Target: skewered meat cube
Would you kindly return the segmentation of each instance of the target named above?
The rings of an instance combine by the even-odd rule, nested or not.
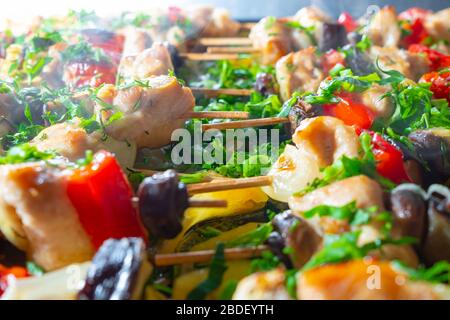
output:
[[[30,143],[39,150],[43,151],[52,150],[71,161],[75,161],[84,157],[87,150],[95,152],[101,150],[108,150],[116,155],[119,162],[123,168],[133,167],[136,155],[136,146],[134,143],[118,141],[108,136],[105,138],[101,132],[94,132],[90,134],[80,126],[80,119],[75,119],[71,122],[66,122],[53,125],[46,128],[39,133]]]
[[[146,49],[151,47],[152,43],[152,40],[147,30],[134,27],[130,26],[120,32],[125,37],[122,55],[124,57],[135,56],[139,54]]]
[[[159,42],[155,42],[151,47],[142,51],[137,56],[127,56],[123,58],[119,67],[119,73],[125,78],[140,79],[144,79],[152,76],[167,75],[170,70],[174,70],[174,67],[172,63],[170,53],[165,45]]]
[[[378,61],[380,67],[384,70],[396,70],[400,72],[410,79],[417,81],[421,76],[429,71],[429,67],[427,59],[424,55],[421,55],[393,47],[388,47],[372,46],[369,53],[373,61]]]
[[[350,157],[358,157],[359,151],[359,139],[353,127],[345,125],[342,121],[333,117],[322,116],[314,118],[308,118],[302,121],[292,137],[293,142],[296,144],[297,148],[304,150],[312,156],[320,168],[330,165],[343,155]]]
[[[450,8],[447,8],[430,15],[426,17],[425,21],[424,21],[427,32],[432,36],[437,39],[450,41]]]
[[[383,86],[376,84],[372,84],[372,86],[360,94],[362,103],[370,109],[375,118],[383,118],[385,119],[392,115],[394,108],[394,104],[391,98],[387,96],[383,96],[387,93],[392,89],[388,86]]]
[[[277,20],[270,17],[267,17],[258,22],[252,29],[249,36],[253,43],[254,48],[261,51],[262,58],[261,59],[262,64],[267,65],[273,65],[283,56],[292,51],[290,32],[283,22]]]
[[[432,300],[440,298],[439,291],[429,284],[425,282],[415,282],[408,280],[407,275],[397,271],[387,262],[372,261],[367,263],[363,260],[356,260],[338,264],[333,264],[309,270],[299,274],[297,279],[297,295],[300,300],[345,300],[343,299],[355,300]],[[372,283],[373,287],[368,286]]]
[[[233,300],[289,300],[291,299],[285,287],[285,274],[283,269],[277,269],[267,272],[261,272],[253,274],[245,278],[240,281],[233,296]]]
[[[77,213],[66,193],[67,183],[63,177],[64,173],[58,168],[47,166],[42,163],[26,163],[15,165],[5,165],[0,167],[0,212],[2,223],[0,224],[3,234],[15,245],[28,253],[29,257],[46,270],[53,270],[67,265],[71,263],[87,261],[91,258],[95,250],[87,234],[80,223]]]
[[[304,92],[314,92],[318,89],[321,82],[326,76],[322,70],[320,58],[317,56],[315,48],[311,47],[300,51],[292,53],[290,53],[277,61],[276,65],[276,74],[277,80],[280,86],[280,93],[283,100],[287,100],[291,97],[293,92],[297,91]]]
[[[182,127],[186,119],[182,117],[192,110],[195,103],[193,95],[190,89],[182,86],[175,77],[166,76],[148,77],[148,87],[135,86],[127,89],[119,90],[115,98],[113,103],[123,115],[121,118],[111,123],[106,129],[107,134],[120,141],[124,141],[135,142],[138,147],[145,147],[154,148],[166,145],[171,142],[171,136],[174,130]]]
[[[398,23],[397,14],[395,8],[391,6],[388,6],[383,8],[377,12],[371,17],[369,22],[366,27],[366,31],[368,36],[372,41],[375,45],[383,47],[393,47],[397,46],[400,40],[401,34],[400,27]]]
[[[220,8],[214,8],[210,6],[200,6],[187,13],[189,18],[195,25],[198,30],[198,34],[203,37],[229,37],[237,35],[240,29],[240,24],[232,19],[228,10]]]

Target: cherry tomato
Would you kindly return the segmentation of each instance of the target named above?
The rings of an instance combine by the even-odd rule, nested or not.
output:
[[[450,72],[438,73],[440,72],[431,72],[424,75],[419,81],[422,82],[431,83],[430,89],[433,93],[433,97],[439,99],[447,99],[450,105]]]
[[[329,104],[323,105],[324,114],[326,115],[335,117],[340,119],[347,125],[352,125],[360,129],[369,129],[373,123],[374,117],[371,111],[363,104],[359,102],[350,94],[340,94],[341,101],[336,104]]]
[[[427,32],[421,19],[417,19],[411,24],[408,23],[403,25],[404,28],[408,31],[409,31],[409,34],[402,39],[402,44],[404,47],[408,47],[413,44],[420,44],[424,42],[429,36],[429,33]]]
[[[8,277],[22,278],[30,276],[26,268],[18,266],[9,267],[9,268],[4,266],[0,264],[0,296],[3,294],[7,287],[8,283]]]
[[[106,240],[110,238],[119,239],[125,237],[139,237],[147,241],[146,234],[142,226],[137,212],[132,203],[133,192],[124,173],[121,169],[115,158],[111,153],[104,151],[100,151],[95,154],[92,163],[86,167],[74,170],[70,175],[68,179],[67,194],[73,205],[76,209],[81,223],[86,232],[91,238],[93,244],[97,249]]]
[[[345,56],[341,53],[333,49],[331,49],[323,55],[321,60],[322,68],[323,69],[325,73],[329,73],[330,70],[334,68],[337,64],[340,64],[344,66],[346,65],[345,58]]]
[[[125,37],[122,35],[108,31],[99,29],[86,29],[81,32],[88,42],[95,48],[101,48],[107,56],[109,56],[114,63],[119,64],[121,56],[124,46]]]
[[[414,44],[409,46],[408,50],[413,53],[422,53],[426,55],[429,61],[431,70],[433,71],[437,71],[446,68],[450,67],[450,55],[446,55],[441,53],[426,46],[419,44]]]
[[[104,83],[114,84],[116,80],[116,74],[117,68],[110,64],[105,63],[83,62],[73,62],[65,66],[65,73],[64,77],[66,82],[70,83],[72,87],[79,87],[88,85],[94,87],[96,87]]]
[[[373,151],[376,162],[377,162],[376,167],[377,172],[384,177],[385,177],[398,184],[405,182],[412,182],[406,171],[403,160],[403,155],[401,151],[396,147],[384,139],[380,134],[369,131],[362,131],[369,133],[372,138]]]
[[[357,22],[355,21],[351,15],[347,12],[343,12],[339,17],[338,19],[338,23],[344,26],[346,30],[348,33],[354,31],[358,26]]]

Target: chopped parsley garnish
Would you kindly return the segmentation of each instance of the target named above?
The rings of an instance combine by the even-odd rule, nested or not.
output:
[[[103,49],[94,47],[87,42],[82,40],[79,43],[68,46],[62,53],[62,59],[65,63],[72,62],[85,61],[89,61],[99,63],[103,62],[106,63],[110,63],[110,58],[104,53]]]
[[[415,269],[408,266],[404,263],[400,261],[394,261],[393,263],[395,267],[404,272],[408,274],[409,279],[414,280],[421,281],[425,281],[433,283],[449,283],[450,279],[450,264],[446,261],[441,261],[436,263],[432,266],[428,268],[421,266],[419,268]]]
[[[57,155],[53,152],[49,151],[40,151],[35,147],[28,144],[23,144],[21,145],[15,146],[11,148],[7,151],[6,155],[0,158],[0,164],[15,164],[19,163],[39,161],[44,160],[48,160],[53,158]]]
[[[273,229],[271,223],[265,223],[255,229],[232,240],[226,242],[225,245],[227,247],[240,247],[257,246],[262,244],[266,241]]]

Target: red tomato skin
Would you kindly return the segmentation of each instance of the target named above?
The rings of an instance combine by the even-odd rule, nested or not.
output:
[[[447,99],[450,105],[450,72],[441,73],[437,72],[431,72],[422,76],[419,82],[431,83],[430,89],[433,93],[433,97],[437,99]]]
[[[418,7],[412,7],[400,13],[398,17],[401,20],[414,21],[419,19],[424,20],[428,15],[432,14],[432,11]]]
[[[338,19],[338,23],[344,26],[347,32],[349,33],[355,30],[358,26],[357,22],[354,19],[348,12],[342,12]]]
[[[73,87],[90,86],[97,87],[104,83],[110,84],[114,84],[116,80],[116,69],[114,66],[106,64],[100,64],[88,62],[74,62],[65,66],[65,72],[64,77],[66,81]]]
[[[405,36],[402,40],[402,45],[407,48],[411,45],[416,44],[420,44],[424,42],[429,36],[429,33],[427,32],[421,19],[416,19],[412,24],[408,25],[410,33],[409,35]]]
[[[409,51],[413,53],[421,53],[426,55],[429,61],[430,67],[432,71],[438,71],[442,69],[450,67],[450,55],[446,55],[441,53],[426,46],[419,44],[413,44],[409,46],[408,51]]]
[[[369,133],[372,137],[373,151],[375,159],[377,163],[376,168],[377,172],[384,177],[389,179],[395,183],[398,184],[405,182],[412,182],[406,171],[403,160],[403,156],[402,152],[393,145],[387,141],[380,135],[371,131],[362,131]]]
[[[334,68],[337,64],[340,64],[344,66],[346,65],[345,58],[345,56],[341,53],[336,50],[332,49],[331,49],[322,56],[321,61],[322,68],[324,72],[328,74],[330,70]]]
[[[350,94],[340,94],[341,101],[336,104],[327,104],[323,105],[324,115],[331,116],[338,118],[343,121],[347,125],[354,126],[359,129],[368,129],[372,126],[374,119],[372,112],[363,104],[359,102]]]
[[[119,239],[125,237],[139,237],[147,241],[147,237],[137,212],[132,203],[133,192],[125,175],[113,155],[105,151],[101,151],[95,154],[93,162],[85,168],[74,170],[68,178],[67,194],[73,205],[76,209],[81,223],[86,232],[90,237],[95,248],[99,248],[105,240],[112,238]]]

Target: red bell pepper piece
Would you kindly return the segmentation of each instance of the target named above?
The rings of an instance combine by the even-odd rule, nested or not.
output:
[[[437,72],[431,72],[422,76],[420,82],[431,83],[430,89],[433,93],[433,97],[437,99],[447,99],[450,105],[450,72],[445,72],[441,73]]]
[[[67,194],[73,205],[76,209],[81,223],[87,233],[91,238],[93,244],[97,249],[106,240],[110,238],[119,239],[125,237],[140,237],[146,241],[147,237],[139,218],[138,214],[132,203],[133,192],[124,173],[121,169],[115,158],[111,153],[104,151],[100,151],[95,154],[92,163],[80,169],[73,170],[68,178]]]
[[[68,64],[65,68],[65,78],[70,82],[72,86],[79,87],[88,85],[93,87],[97,87],[104,83],[110,84],[114,84],[116,81],[116,76],[117,68],[111,64],[105,63],[83,62],[75,62]]]
[[[98,33],[92,32],[84,34],[86,41],[90,43],[94,48],[98,48],[102,49],[105,54],[110,57],[115,64],[119,64],[124,46],[125,38],[122,34],[114,34],[109,37],[105,37],[105,35],[100,32]]]
[[[348,33],[354,31],[358,26],[357,22],[355,21],[351,15],[347,12],[343,12],[339,17],[338,19],[338,23],[344,26],[346,30]]]
[[[378,173],[384,177],[389,179],[397,184],[404,182],[412,182],[406,171],[403,160],[403,153],[396,147],[384,139],[380,134],[370,131],[362,131],[368,133],[372,138],[373,153],[376,161],[376,169]]]
[[[374,119],[372,112],[363,104],[359,102],[350,94],[340,94],[339,96],[341,99],[339,103],[335,104],[327,104],[323,105],[324,114],[328,116],[332,116],[340,119],[347,125],[352,125],[360,129],[368,129],[372,126]]]
[[[344,66],[346,65],[345,60],[345,56],[341,53],[336,50],[332,49],[331,49],[322,56],[321,61],[323,71],[328,74],[330,70],[334,68],[337,64],[340,64]]]
[[[3,294],[7,287],[8,283],[8,279],[9,277],[22,278],[30,276],[26,268],[18,266],[14,266],[9,268],[4,266],[0,264],[0,296]]]
[[[409,34],[402,39],[402,43],[404,47],[408,47],[413,44],[420,44],[424,42],[429,36],[429,33],[427,32],[421,19],[417,19],[411,24],[408,23],[403,25],[404,28],[409,31]]]
[[[422,53],[426,55],[429,61],[431,70],[434,71],[438,71],[442,69],[450,67],[450,55],[446,55],[430,48],[426,46],[418,44],[414,44],[410,46],[409,46],[408,50],[413,53]]]

